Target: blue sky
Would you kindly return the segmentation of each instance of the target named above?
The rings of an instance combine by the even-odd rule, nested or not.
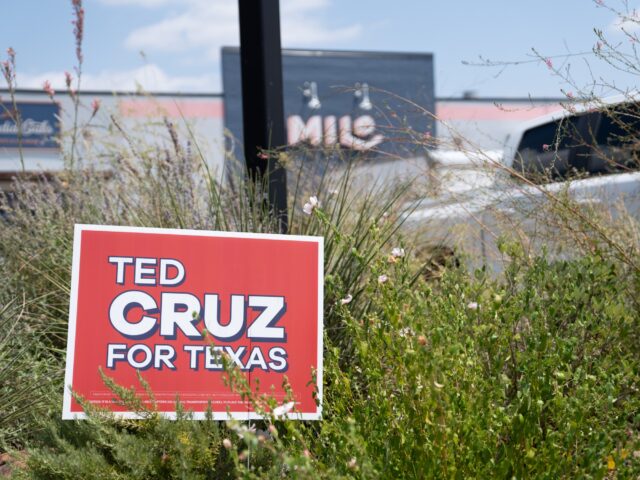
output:
[[[430,52],[435,53],[436,91],[439,96],[459,96],[466,90],[474,90],[479,96],[561,96],[561,89],[573,90],[532,53],[534,47],[543,57],[553,57],[553,65],[563,70],[568,67],[578,86],[586,84],[592,76],[622,87],[635,86],[636,77],[620,73],[591,54],[563,58],[567,53],[591,52],[597,40],[593,28],[602,29],[611,42],[628,52],[634,46],[616,26],[616,16],[608,7],[625,10],[624,0],[603,0],[604,7],[593,0],[448,0],[281,0],[283,47]],[[223,45],[238,45],[237,0],[84,0],[86,15],[84,49],[84,87],[92,89],[134,89],[137,83],[149,91],[180,91],[221,92],[219,48]],[[13,47],[17,54],[18,82],[21,87],[40,88],[44,80],[50,80],[55,89],[63,87],[65,70],[72,71],[75,60],[71,0],[7,0],[3,6],[3,27],[0,33],[0,48]],[[494,60],[532,62],[500,68],[462,65],[462,61],[476,61],[480,56]]]

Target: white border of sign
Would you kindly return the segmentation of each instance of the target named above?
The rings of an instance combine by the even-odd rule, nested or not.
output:
[[[77,310],[81,241],[81,231],[101,231],[152,234],[162,234],[227,238],[250,238],[254,239],[318,243],[319,248],[318,261],[318,345],[317,370],[318,404],[316,413],[288,413],[280,417],[297,420],[320,420],[322,416],[323,382],[323,311],[324,289],[324,237],[270,234],[255,233],[204,231],[198,230],[96,225],[82,224],[75,224],[74,232],[72,269],[66,361],[62,420],[87,419],[86,413],[71,412],[71,386],[73,382],[73,370],[74,364]],[[257,420],[265,418],[254,412],[241,411],[225,413],[219,412],[213,413],[213,420]],[[113,412],[116,417],[128,419],[137,419],[142,417],[134,412]],[[192,415],[193,420],[206,420],[206,412],[197,412]],[[166,419],[176,419],[176,412],[160,412]]]

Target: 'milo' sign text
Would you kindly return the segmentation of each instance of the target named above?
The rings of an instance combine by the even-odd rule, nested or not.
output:
[[[176,398],[188,409],[202,416],[210,405],[216,417],[257,418],[248,403],[224,385],[225,366],[223,356],[245,375],[251,384],[272,392],[278,400],[285,400],[282,384],[286,374],[295,396],[291,418],[319,418],[320,409],[314,398],[314,389],[321,393],[322,349],[322,238],[307,237],[88,226],[76,226],[72,288],[64,413],[65,418],[82,417],[82,410],[71,394],[70,388],[93,403],[108,407],[124,416],[133,416],[135,412],[126,412],[112,402],[113,394],[105,387],[99,374],[100,368],[119,383],[128,386],[136,384],[136,372],[140,371],[153,389],[159,411],[174,415]]]
[[[292,146],[304,142],[316,147],[331,147],[340,146],[359,151],[371,150],[382,142],[385,138],[377,132],[374,118],[369,115],[361,115],[354,120],[348,114],[337,119],[333,114],[325,117],[318,115],[311,116],[305,123],[299,115],[290,115],[287,120],[287,128],[288,144]]]

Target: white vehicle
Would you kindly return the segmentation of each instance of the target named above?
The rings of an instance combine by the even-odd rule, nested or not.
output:
[[[463,256],[470,267],[488,265],[498,272],[504,267],[496,245],[498,237],[518,238],[533,253],[540,253],[543,247],[551,257],[559,258],[571,254],[572,239],[565,235],[567,222],[587,223],[595,221],[593,216],[615,218],[625,214],[640,219],[640,103],[635,103],[627,97],[617,97],[601,103],[596,108],[588,106],[545,115],[522,124],[516,134],[509,139],[503,152],[457,152],[435,151],[431,159],[441,186],[439,195],[422,200],[406,220],[406,224],[417,232],[423,245],[457,257]],[[573,199],[567,211],[565,199]]]

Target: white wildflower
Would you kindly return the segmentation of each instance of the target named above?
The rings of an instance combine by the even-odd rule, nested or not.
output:
[[[383,284],[387,282],[388,280],[388,276],[385,274],[383,274],[378,277],[378,282],[379,284]]]
[[[244,439],[247,433],[254,434],[256,433],[256,429],[255,425],[252,425],[248,426],[244,424],[240,424],[237,428],[234,429],[239,438]]]
[[[314,209],[320,206],[320,202],[316,196],[312,196],[308,199],[310,200],[304,204],[303,208],[303,212],[308,215],[311,215]]]
[[[348,294],[346,297],[340,300],[341,305],[345,305],[350,303],[351,302],[353,298],[351,294]]]
[[[471,310],[477,310],[479,306],[477,302],[470,302],[469,304],[468,302],[467,308]]]
[[[399,247],[396,247],[392,249],[391,255],[395,258],[401,258],[405,256],[405,251],[404,249]]]
[[[278,407],[274,408],[273,413],[275,417],[280,417],[285,415],[290,412],[293,408],[295,404],[294,402],[288,402]]]
[[[405,338],[416,335],[415,334],[415,332],[409,327],[405,327],[401,329],[400,329],[398,333],[401,337],[405,337]]]
[[[231,441],[227,438],[225,438],[222,442],[223,445],[225,449],[229,450],[232,446],[232,445]]]

